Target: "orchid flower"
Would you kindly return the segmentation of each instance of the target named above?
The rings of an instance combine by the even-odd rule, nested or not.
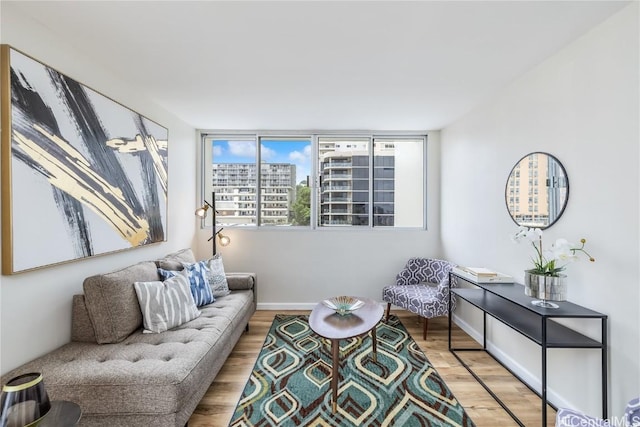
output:
[[[564,261],[576,261],[578,258],[573,251],[574,245],[568,242],[566,239],[560,238],[552,245],[550,249],[547,257],[550,259],[554,259]]]
[[[587,239],[580,239],[580,245],[570,243],[566,239],[560,238],[547,250],[543,250],[542,237],[542,230],[538,228],[529,228],[520,226],[516,233],[512,236],[512,240],[518,243],[523,241],[531,243],[535,251],[535,256],[531,258],[534,266],[530,271],[535,274],[551,276],[556,276],[565,269],[567,264],[570,262],[578,260],[577,252],[581,252],[588,256],[590,261],[594,262],[595,260],[584,248]],[[560,266],[555,265],[557,262],[565,262]]]

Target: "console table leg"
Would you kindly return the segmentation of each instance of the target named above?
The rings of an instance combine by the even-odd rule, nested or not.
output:
[[[547,320],[543,316],[542,321],[542,388],[541,392],[542,408],[542,426],[545,427],[547,424]]]
[[[608,396],[607,392],[608,388],[607,365],[608,365],[607,342],[607,318],[602,317],[602,322],[601,329],[602,361],[602,373],[601,377],[602,385],[602,414],[603,419],[608,419]]]
[[[487,324],[487,315],[486,311],[483,311],[483,349],[486,350],[487,348],[486,342],[487,342],[486,336]]]
[[[453,273],[449,272],[449,285],[448,306],[448,343],[449,351],[453,350],[452,349],[451,341],[452,335],[452,308],[451,303],[452,295],[451,288],[452,278],[452,274]]]

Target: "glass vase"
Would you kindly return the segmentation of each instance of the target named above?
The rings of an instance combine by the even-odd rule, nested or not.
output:
[[[559,274],[556,276],[551,276],[536,274],[530,270],[526,270],[524,279],[525,285],[525,294],[538,299],[531,302],[534,305],[545,308],[558,308],[558,305],[548,301],[562,301],[566,300],[567,286],[567,276],[564,274]]]

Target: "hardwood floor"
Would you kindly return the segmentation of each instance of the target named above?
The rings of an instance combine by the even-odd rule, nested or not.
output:
[[[429,329],[426,342],[422,338],[422,319],[411,313],[401,310],[393,310],[392,314],[398,315],[404,325],[478,427],[517,426],[515,422],[468,372],[448,350],[447,318],[429,319]],[[309,311],[257,311],[250,321],[250,330],[242,336],[228,359],[189,420],[189,427],[212,427],[227,426],[263,343],[276,313],[301,314],[309,314]],[[541,404],[539,398],[490,357],[482,352],[463,352],[462,357],[483,379],[522,421],[527,426],[541,426]],[[476,342],[454,325],[455,346],[464,347],[478,346]],[[555,412],[549,405],[548,410],[548,426],[554,426]]]

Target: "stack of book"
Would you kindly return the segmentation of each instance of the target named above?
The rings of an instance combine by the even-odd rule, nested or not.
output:
[[[454,273],[466,279],[476,283],[513,283],[514,281],[512,276],[504,274],[482,267],[465,267],[459,266],[454,269]]]

